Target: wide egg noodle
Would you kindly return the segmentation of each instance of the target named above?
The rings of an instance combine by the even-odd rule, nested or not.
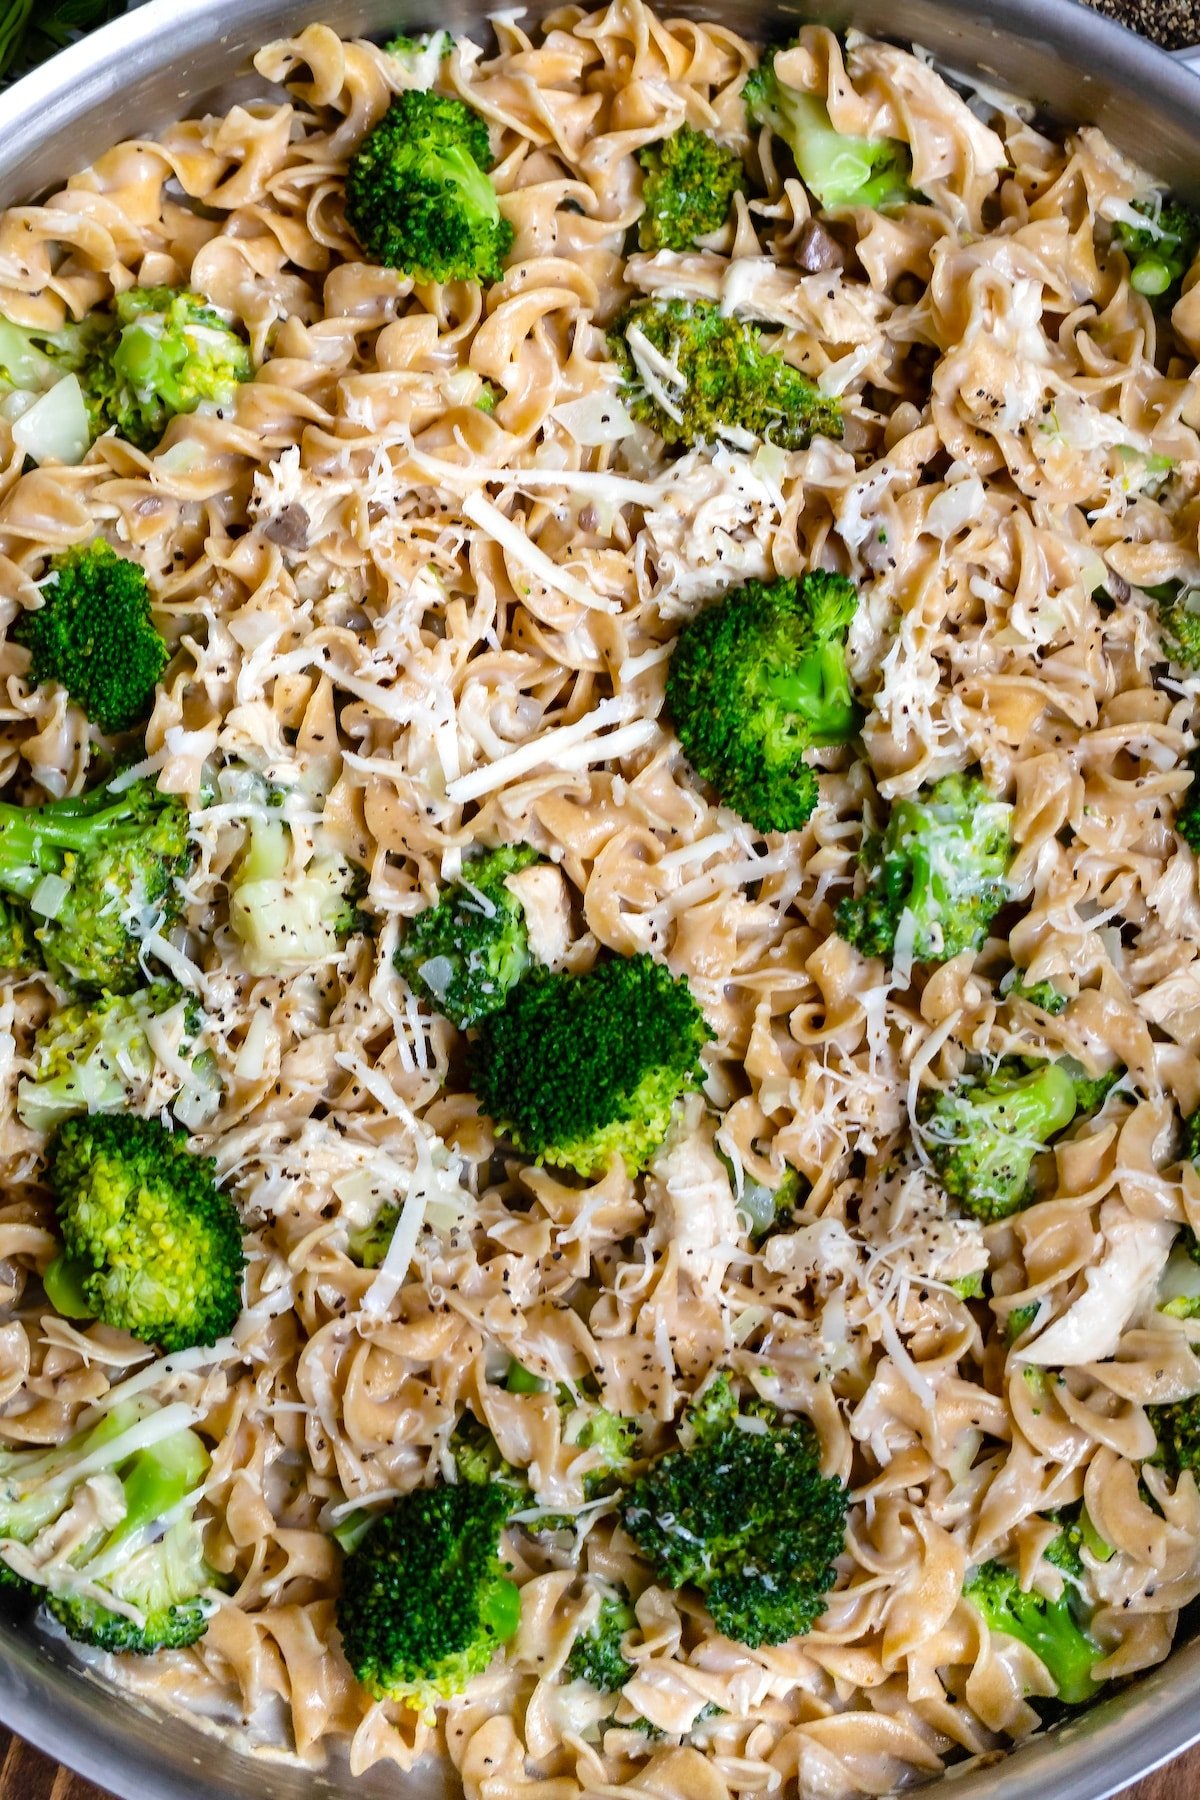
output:
[[[1200,1104],[1200,914],[1194,857],[1170,829],[1196,716],[1197,678],[1170,672],[1140,588],[1199,574],[1195,355],[1200,349],[1200,284],[1178,300],[1169,357],[1155,316],[1105,254],[1110,218],[1146,180],[1092,128],[1053,140],[1016,103],[960,95],[918,54],[806,26],[779,72],[824,95],[839,129],[903,138],[927,205],[855,217],[857,268],[805,274],[793,252],[810,204],[768,133],[748,135],[738,91],[757,53],[732,33],[620,0],[597,13],[561,9],[533,36],[506,14],[487,49],[459,41],[440,78],[490,122],[513,250],[495,287],[424,284],[362,262],[342,211],[347,157],[410,75],[383,51],[315,25],[259,53],[262,99],[113,148],[44,203],[0,216],[0,313],[50,327],[135,283],[191,284],[243,323],[260,369],[229,405],[176,419],[151,454],[105,435],[78,467],[28,471],[0,421],[0,626],[10,626],[54,551],[102,533],[144,564],[176,655],[148,726],[145,768],[194,807],[197,854],[178,959],[208,1011],[224,1098],[197,1145],[214,1154],[249,1227],[248,1310],[216,1356],[152,1368],[142,1390],[197,1405],[214,1448],[208,1555],[230,1590],[193,1650],[107,1666],[111,1677],[272,1754],[403,1768],[444,1747],[474,1800],[623,1791],[704,1800],[767,1792],[867,1795],[1027,1736],[1048,1676],[1015,1640],[991,1635],[960,1593],[968,1566],[1002,1554],[1031,1576],[1048,1539],[1047,1511],[1082,1498],[1114,1556],[1092,1575],[1102,1674],[1131,1675],[1167,1655],[1180,1609],[1200,1592],[1200,1495],[1141,1463],[1154,1449],[1145,1406],[1200,1391],[1188,1325],[1154,1313],[1146,1281],[1097,1321],[1088,1275],[1200,1223],[1200,1186],[1170,1162],[1173,1113]],[[506,1544],[524,1593],[518,1639],[433,1726],[357,1687],[337,1647],[329,1508],[407,1490],[441,1467],[454,1421],[470,1405],[547,1506],[579,1505],[583,1480],[552,1395],[511,1395],[489,1379],[511,1356],[558,1382],[594,1378],[607,1407],[640,1417],[654,1446],[714,1366],[770,1376],[771,1397],[817,1424],[826,1468],[855,1491],[837,1590],[810,1636],[756,1652],[718,1638],[694,1593],[642,1592],[635,1674],[620,1721],[561,1669],[599,1580],[637,1576],[630,1543],[602,1514],[570,1553],[514,1529]],[[471,1097],[449,1082],[455,1038],[391,969],[399,933],[475,845],[519,840],[558,863],[572,904],[564,967],[586,969],[600,950],[652,952],[688,979],[716,1033],[707,1092],[644,1179],[615,1168],[584,1184],[501,1156]],[[852,572],[863,596],[850,643],[869,762],[824,752],[819,808],[802,833],[765,839],[703,796],[661,714],[666,656],[679,622],[724,588],[826,559]],[[1001,995],[1009,958],[998,941],[902,990],[830,933],[865,827],[889,800],[973,763],[1015,802],[1013,960],[1074,999],[1057,1020]],[[848,409],[846,438],[790,453],[719,448],[666,461],[624,427],[604,330],[631,294],[717,299],[756,318]],[[40,979],[1,992],[0,1435],[15,1444],[56,1442],[146,1360],[129,1338],[48,1315],[33,1276],[55,1251],[36,1138],[13,1111],[35,1030],[60,998]],[[1030,1049],[1121,1061],[1131,1079],[1101,1115],[1057,1148],[1053,1193],[989,1232],[953,1216],[920,1162],[897,1164],[918,1091],[983,1058]],[[240,767],[304,792],[327,840],[366,869],[378,930],[331,964],[285,980],[249,975],[228,925],[227,882],[246,838],[242,790],[201,805],[205,770]],[[757,160],[766,199],[739,199],[725,230],[689,256],[624,254],[641,206],[637,150],[688,121]],[[90,728],[60,692],[30,689],[24,652],[4,641],[0,778],[30,798],[84,784]],[[423,1169],[440,1139],[463,1182],[427,1220],[389,1303],[347,1253],[347,1233]],[[797,1229],[751,1243],[726,1168],[770,1183],[786,1160],[812,1185]],[[1005,1349],[1005,1316],[1035,1299],[1062,1352],[1040,1380]],[[988,1262],[994,1305],[966,1304],[950,1285]]]

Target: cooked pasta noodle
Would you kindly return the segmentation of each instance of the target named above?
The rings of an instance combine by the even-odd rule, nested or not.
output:
[[[811,203],[768,132],[749,134],[739,90],[758,53],[730,31],[616,0],[595,14],[567,7],[534,32],[504,14],[487,49],[458,41],[438,79],[488,120],[512,249],[496,286],[425,283],[363,262],[343,213],[347,157],[412,74],[384,50],[314,25],[260,52],[261,99],[116,146],[44,201],[0,216],[0,313],[51,327],[134,285],[188,284],[244,327],[258,370],[229,403],[176,418],[153,452],[105,434],[77,466],[29,468],[0,419],[0,631],[34,601],[51,553],[101,535],[144,566],[171,651],[138,766],[192,808],[197,860],[166,966],[203,1001],[222,1091],[215,1117],[194,1126],[249,1230],[246,1306],[230,1340],[163,1360],[123,1333],[54,1316],[37,1281],[56,1247],[39,1139],[14,1110],[37,1028],[64,997],[44,975],[2,992],[1,1438],[11,1446],[60,1442],[123,1382],[192,1405],[210,1448],[208,1558],[228,1589],[193,1649],[103,1663],[110,1677],[270,1753],[364,1769],[448,1754],[471,1798],[877,1794],[1028,1736],[1047,1672],[1016,1639],[990,1633],[961,1591],[967,1568],[997,1556],[1044,1575],[1049,1512],[1083,1499],[1112,1556],[1088,1571],[1102,1677],[1130,1676],[1167,1656],[1180,1609],[1200,1592],[1200,1492],[1153,1465],[1148,1405],[1200,1393],[1196,1324],[1155,1311],[1152,1292],[1178,1227],[1200,1228],[1200,1177],[1174,1159],[1174,1119],[1200,1105],[1200,907],[1195,856],[1171,830],[1194,734],[1200,678],[1167,666],[1147,588],[1200,578],[1200,281],[1157,315],[1106,251],[1112,219],[1148,179],[1091,128],[1049,136],[1027,109],[962,94],[919,54],[809,25],[777,68],[825,98],[837,129],[903,140],[925,205],[841,216],[846,266],[806,273],[794,255]],[[665,1446],[687,1399],[720,1367],[819,1429],[825,1470],[851,1486],[847,1543],[825,1614],[807,1637],[753,1651],[718,1636],[697,1594],[654,1587],[609,1509],[567,1536],[507,1531],[522,1603],[518,1637],[432,1722],[355,1684],[335,1633],[336,1513],[451,1473],[447,1440],[468,1404],[545,1507],[578,1507],[583,1479],[553,1396],[497,1385],[510,1357],[555,1384],[583,1381]],[[648,952],[687,979],[713,1030],[705,1083],[647,1174],[577,1178],[513,1156],[467,1091],[455,1030],[414,998],[392,963],[403,929],[476,846],[525,842],[557,865],[571,905],[559,966],[582,972],[603,952]],[[862,596],[849,644],[865,749],[820,752],[820,805],[803,831],[765,837],[705,796],[663,714],[666,655],[682,620],[735,584],[822,564],[851,574]],[[846,407],[846,436],[798,451],[726,444],[670,458],[625,415],[604,331],[631,295],[667,295],[737,306]],[[971,765],[1014,804],[1013,903],[983,950],[895,977],[833,934],[833,911],[888,803]],[[1051,1190],[995,1226],[960,1217],[920,1161],[900,1163],[918,1097],[980,1062],[1030,1050],[1128,1071],[1101,1111],[1056,1146]],[[228,882],[256,806],[242,770],[288,791],[292,826],[363,866],[374,926],[331,961],[281,977],[250,974],[229,925]],[[717,133],[756,174],[724,229],[693,253],[627,253],[642,201],[638,149],[687,123]],[[83,788],[98,739],[61,689],[30,687],[27,652],[4,640],[0,778],[24,801]],[[635,1675],[620,1704],[563,1679],[564,1660],[601,1577],[636,1592]],[[433,1186],[407,1268],[362,1269],[348,1236],[422,1168]],[[772,1184],[786,1163],[809,1185],[795,1228],[753,1239],[728,1170]],[[1005,991],[1011,963],[1071,997],[1055,1017]],[[1042,1304],[1027,1356],[1006,1345],[1011,1310]],[[989,1300],[956,1292],[987,1267]]]

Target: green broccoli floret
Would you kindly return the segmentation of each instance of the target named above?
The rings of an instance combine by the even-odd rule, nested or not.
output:
[[[1066,1072],[1072,1081],[1075,1097],[1077,1114],[1082,1118],[1100,1110],[1108,1096],[1123,1078],[1126,1072],[1121,1064],[1098,1076],[1090,1075],[1082,1063],[1071,1057],[1058,1058],[1058,1066]],[[1041,1066],[1038,1058],[1024,1058],[1025,1066],[1035,1070]]]
[[[511,1506],[511,1494],[501,1485],[460,1484],[414,1490],[377,1518],[345,1563],[337,1614],[343,1648],[356,1678],[377,1698],[396,1700],[427,1716],[489,1666],[498,1649],[516,1633],[520,1616],[520,1590],[506,1576],[499,1554],[500,1536]]]
[[[182,911],[177,881],[190,867],[188,812],[180,799],[159,793],[151,780],[141,779],[121,788],[112,785],[29,809],[0,803],[0,892],[26,904],[37,920],[35,932],[47,969],[59,979],[77,986],[127,994],[142,984],[143,939],[152,930],[165,933]]]
[[[1040,1310],[1040,1302],[1034,1301],[1012,1309],[1007,1315],[1004,1324],[1005,1340],[1008,1345],[1013,1345],[1032,1327]]]
[[[487,174],[493,163],[486,122],[461,101],[424,90],[409,90],[395,97],[381,121],[368,133],[350,161],[346,182],[347,221],[372,260],[426,281],[497,281],[514,237],[513,227],[501,216],[497,196]]]
[[[832,125],[827,106],[818,95],[794,89],[779,80],[775,71],[775,52],[770,52],[759,67],[749,74],[742,94],[750,123],[767,126],[789,147],[802,181],[823,208],[863,206],[881,210],[918,198],[910,184],[912,164],[908,146],[896,139],[872,139],[840,133]]]
[[[49,1451],[23,1450],[0,1453],[0,1537],[9,1540],[19,1575],[41,1589],[44,1559],[38,1555],[40,1538],[53,1539],[82,1484],[103,1477],[120,1485],[114,1497],[123,1510],[117,1523],[62,1534],[75,1541],[63,1580],[59,1560],[54,1587],[43,1592],[47,1608],[73,1638],[113,1653],[140,1654],[192,1645],[206,1630],[211,1610],[202,1595],[216,1580],[204,1557],[203,1527],[195,1520],[194,1507],[210,1462],[207,1450],[195,1433],[177,1422],[182,1406],[152,1410],[132,1401],[115,1407],[96,1427]],[[96,1591],[109,1595],[120,1607],[107,1607]]]
[[[148,1100],[160,1108],[184,1090],[216,1094],[215,1080],[207,1065],[211,1058],[196,1046],[203,1022],[199,1008],[175,982],[158,981],[132,995],[105,995],[57,1011],[36,1035],[33,1073],[22,1077],[17,1087],[16,1112],[24,1125],[47,1136],[64,1118],[82,1112],[107,1113]],[[189,1084],[184,1068],[190,1062],[195,1079]]]
[[[1060,1064],[1048,1061],[1029,1071],[1001,1064],[994,1072],[960,1078],[950,1089],[921,1097],[919,1123],[928,1155],[943,1186],[965,1211],[985,1223],[992,1223],[1021,1209],[1033,1197],[1032,1172],[1035,1156],[1076,1117],[1077,1099],[1070,1075]]]
[[[434,1007],[461,1028],[471,1025],[498,1007],[528,968],[531,960],[523,905],[506,883],[509,877],[538,861],[538,853],[527,846],[503,846],[466,863],[460,880],[449,887],[435,905],[424,910],[409,923],[395,955],[395,967]]]
[[[804,1201],[808,1185],[795,1169],[787,1166],[775,1188],[745,1177],[736,1199],[738,1212],[748,1219],[750,1234],[760,1239],[789,1217]]]
[[[1068,997],[1058,991],[1050,980],[1043,980],[1030,984],[1026,982],[1021,971],[1016,969],[1004,992],[1007,999],[1019,999],[1053,1016],[1058,1016],[1064,1011],[1069,1003]]]
[[[1124,220],[1115,222],[1112,242],[1126,254],[1130,264],[1130,282],[1135,291],[1154,299],[1173,299],[1200,249],[1200,213],[1179,202],[1169,202],[1161,206],[1156,198],[1133,202],[1133,210],[1144,217],[1146,223],[1138,227]]]
[[[388,1201],[384,1203],[370,1223],[349,1233],[347,1248],[351,1260],[364,1269],[375,1269],[383,1263],[401,1213],[400,1203]]]
[[[1017,1639],[1041,1660],[1057,1690],[1057,1699],[1069,1706],[1085,1704],[1095,1696],[1101,1685],[1094,1680],[1091,1670],[1104,1653],[1075,1620],[1072,1594],[1066,1591],[1056,1602],[1035,1591],[1022,1591],[1015,1571],[993,1560],[977,1568],[964,1587],[964,1595],[982,1615],[989,1629]]]
[[[364,886],[362,873],[340,853],[318,850],[302,868],[293,868],[293,838],[288,826],[278,818],[255,816],[250,823],[248,844],[235,868],[229,888],[229,920],[240,945],[243,963],[253,975],[278,976],[299,972],[340,955],[345,939],[364,927],[366,920],[359,906]]]
[[[470,1412],[463,1412],[450,1439],[449,1448],[460,1481],[473,1485],[486,1485],[497,1483],[509,1489],[525,1489],[527,1485],[525,1474],[503,1458],[492,1432]]]
[[[1082,1553],[1086,1549],[1098,1562],[1110,1561],[1115,1551],[1100,1536],[1085,1506],[1079,1502],[1072,1506],[1048,1515],[1061,1529],[1058,1536],[1050,1542],[1043,1553],[1046,1561],[1076,1585],[1082,1582],[1086,1574]]]
[[[146,451],[155,447],[173,416],[193,413],[203,403],[228,404],[240,383],[250,380],[254,368],[248,347],[217,310],[200,295],[185,289],[134,287],[115,297],[112,323],[82,378],[96,433],[112,427],[130,443]]]
[[[1012,853],[1011,806],[996,799],[979,779],[956,774],[944,777],[911,798],[895,802],[883,834],[866,838],[859,857],[868,879],[864,894],[842,900],[837,910],[837,932],[865,956],[893,957],[898,943],[908,943],[912,960],[941,962],[983,945],[992,918],[1011,896],[1005,878]]]
[[[0,898],[0,977],[30,973],[43,967],[42,949],[37,940],[35,920],[26,907]]]
[[[43,1277],[50,1301],[70,1316],[94,1317],[167,1351],[213,1344],[230,1330],[240,1311],[243,1262],[241,1221],[233,1204],[215,1185],[213,1160],[191,1152],[184,1133],[167,1130],[159,1121],[125,1114],[70,1118],[60,1126],[49,1148],[49,1182],[55,1197],[64,1253]]]
[[[565,1666],[567,1677],[586,1682],[601,1693],[617,1693],[634,1674],[634,1665],[627,1661],[622,1652],[622,1643],[625,1635],[638,1621],[625,1589],[606,1585],[601,1590],[600,1606],[596,1618],[575,1638]]]
[[[586,1402],[575,1405],[566,1396],[563,1439],[566,1444],[590,1453],[591,1465],[583,1475],[584,1499],[591,1501],[610,1495],[628,1483],[637,1457],[641,1428],[636,1419],[614,1413],[601,1406]]]
[[[669,250],[683,252],[695,248],[697,240],[720,230],[727,220],[734,195],[746,191],[746,176],[740,157],[713,138],[685,124],[671,137],[643,148],[637,155],[643,171],[643,211],[639,224],[639,246],[644,251]]]
[[[1200,669],[1200,586],[1188,585],[1179,581],[1169,581],[1144,590],[1153,601],[1164,652],[1171,661],[1188,670]]]
[[[756,1427],[747,1430],[728,1414],[728,1395],[715,1383],[707,1405],[690,1416],[691,1446],[662,1455],[627,1491],[621,1509],[622,1523],[660,1580],[677,1589],[689,1582],[701,1591],[718,1631],[750,1647],[782,1643],[809,1631],[823,1612],[836,1572],[833,1565],[844,1544],[847,1493],[839,1481],[820,1474],[820,1443],[808,1421],[788,1421],[760,1406],[750,1414]]]
[[[385,46],[386,51],[419,80],[422,87],[432,86],[440,64],[454,52],[455,40],[449,31],[439,30],[431,33],[416,35],[396,34]]]
[[[1200,855],[1200,746],[1188,756],[1186,765],[1192,776],[1192,780],[1176,809],[1175,830],[1196,854]]]
[[[156,687],[169,659],[168,648],[152,622],[149,587],[140,565],[118,555],[101,539],[88,546],[73,549],[51,559],[52,581],[42,585],[43,605],[18,617],[9,637],[30,652],[29,678],[33,684],[59,683],[103,733],[122,733],[144,722],[153,707]]]
[[[470,1078],[482,1106],[517,1149],[541,1162],[570,1167],[585,1176],[601,1172],[619,1155],[632,1173],[643,1168],[666,1137],[676,1100],[702,1083],[701,1049],[713,1036],[686,985],[646,954],[604,960],[583,976],[535,968],[508,995],[504,1006],[482,1019],[469,1058]]]
[[[1177,1480],[1184,1471],[1191,1471],[1200,1484],[1200,1394],[1169,1403],[1147,1405],[1145,1410],[1157,1440],[1157,1449],[1150,1461]]]
[[[610,352],[622,378],[624,399],[632,417],[655,430],[668,446],[707,444],[725,437],[744,447],[747,440],[767,440],[789,450],[805,448],[815,436],[840,437],[844,431],[840,401],[823,395],[815,384],[781,356],[764,348],[760,327],[723,313],[717,303],[645,298],[630,305],[608,336]]]
[[[686,755],[699,774],[715,788],[719,798],[760,831],[799,830],[813,812],[819,798],[817,776],[803,758],[809,746],[842,743],[854,735],[862,716],[853,695],[845,660],[846,635],[857,608],[857,590],[844,576],[818,570],[768,584],[751,581],[704,609],[684,625],[674,646],[666,681],[667,707]]]

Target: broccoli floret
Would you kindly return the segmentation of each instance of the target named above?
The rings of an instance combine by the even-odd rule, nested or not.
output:
[[[1127,1073],[1121,1064],[1098,1076],[1090,1075],[1082,1063],[1071,1057],[1058,1058],[1058,1066],[1066,1072],[1072,1081],[1075,1097],[1077,1114],[1082,1118],[1100,1110],[1109,1094]],[[1034,1069],[1041,1066],[1037,1058],[1024,1058],[1025,1066]]]
[[[460,880],[447,889],[437,904],[418,914],[408,926],[394,958],[397,970],[438,1010],[460,1027],[470,1026],[499,1006],[530,965],[529,940],[522,903],[506,884],[507,879],[538,860],[537,852],[526,846],[504,846],[466,863]]]
[[[789,147],[801,179],[823,208],[863,206],[881,210],[918,198],[910,184],[912,164],[908,146],[896,139],[872,139],[840,133],[833,127],[826,104],[818,95],[794,89],[777,79],[774,51],[748,77],[742,94],[750,123],[768,126]]]
[[[198,1010],[175,983],[161,980],[131,995],[106,995],[62,1009],[50,1018],[35,1040],[33,1073],[18,1082],[16,1112],[25,1126],[47,1135],[64,1119],[80,1112],[108,1113],[152,1097],[159,1107],[179,1093],[186,1083],[180,1064],[194,1060],[201,1019]],[[166,1063],[161,1062],[155,1046],[166,1052]],[[197,1075],[197,1088],[207,1085],[201,1074]]]
[[[717,304],[704,301],[645,299],[631,304],[608,337],[609,349],[622,377],[625,401],[632,416],[657,432],[668,446],[706,444],[726,437],[744,446],[747,439],[767,440],[789,450],[805,448],[815,436],[840,437],[843,431],[842,407],[781,356],[764,348],[760,327],[725,314]]]
[[[1150,1461],[1176,1479],[1185,1471],[1191,1470],[1200,1484],[1200,1394],[1169,1403],[1147,1405],[1145,1410],[1157,1440],[1157,1449]]]
[[[575,1638],[565,1666],[568,1677],[586,1682],[601,1693],[617,1693],[634,1674],[634,1665],[627,1661],[621,1651],[624,1635],[638,1623],[628,1595],[623,1588],[605,1586],[602,1590],[599,1610],[595,1619]]]
[[[173,1422],[173,1409],[147,1410],[135,1402],[115,1407],[97,1426],[51,1451],[22,1450],[0,1453],[0,1536],[11,1541],[19,1573],[40,1588],[39,1538],[62,1536],[77,1542],[68,1559],[72,1580],[44,1593],[46,1606],[73,1638],[111,1652],[142,1654],[192,1644],[206,1631],[210,1610],[202,1594],[216,1579],[204,1556],[203,1529],[194,1516],[195,1500],[209,1466],[208,1452],[194,1432]],[[117,1524],[64,1530],[75,1495],[83,1482],[106,1484],[107,1505],[121,1510]],[[105,1605],[96,1589],[136,1612],[136,1616]],[[85,1527],[95,1515],[94,1506],[79,1522]]]
[[[1085,1506],[1081,1502],[1048,1516],[1061,1528],[1058,1536],[1052,1540],[1043,1553],[1046,1561],[1075,1584],[1081,1583],[1087,1573],[1082,1553],[1084,1549],[1099,1562],[1110,1561],[1115,1551],[1100,1536]]]
[[[667,1135],[675,1101],[702,1083],[701,1049],[713,1036],[686,985],[648,955],[604,960],[583,976],[535,968],[508,995],[504,1006],[482,1019],[469,1059],[471,1081],[482,1106],[517,1149],[541,1162],[570,1167],[585,1176],[599,1173],[618,1155],[632,1173],[643,1168]]]
[[[116,297],[111,328],[98,345],[95,358],[85,369],[82,378],[96,433],[112,427],[130,443],[144,450],[154,449],[173,416],[194,412],[202,403],[228,404],[240,383],[250,380],[254,370],[248,347],[219,313],[198,294],[185,289],[133,287]]]
[[[35,921],[28,909],[18,904],[0,898],[0,977],[30,973],[42,967],[43,961],[41,948],[37,940]]]
[[[990,1561],[973,1572],[963,1589],[964,1595],[982,1615],[989,1629],[1015,1638],[1040,1658],[1057,1690],[1057,1699],[1069,1706],[1085,1704],[1095,1696],[1100,1686],[1092,1677],[1092,1668],[1104,1653],[1075,1621],[1071,1595],[1066,1591],[1056,1602],[1035,1591],[1022,1591],[1017,1573],[1000,1562]]]
[[[1176,809],[1175,829],[1193,851],[1200,855],[1200,746],[1189,755],[1186,765],[1193,778]]]
[[[177,881],[189,868],[188,813],[180,799],[159,793],[151,780],[141,779],[123,787],[109,786],[30,809],[0,803],[0,892],[28,904],[38,921],[35,932],[47,969],[62,981],[82,987],[128,994],[142,983],[143,938],[151,929],[165,933],[182,911]]]
[[[473,1485],[486,1485],[497,1483],[509,1489],[524,1489],[527,1485],[524,1473],[504,1459],[490,1430],[470,1412],[463,1412],[450,1439],[449,1448],[460,1481]]]
[[[857,591],[846,577],[821,570],[767,584],[751,581],[700,612],[684,625],[674,646],[666,681],[667,706],[686,756],[721,799],[760,832],[801,829],[818,802],[818,781],[803,755],[810,746],[843,743],[855,733],[862,716],[854,698],[845,661],[845,637],[857,608]]]
[[[432,87],[440,66],[453,52],[455,41],[450,31],[440,30],[428,34],[412,35],[398,34],[385,44],[386,52],[401,63],[423,88]]]
[[[94,1317],[167,1351],[214,1343],[230,1330],[240,1311],[243,1258],[241,1223],[233,1203],[216,1188],[213,1160],[191,1152],[184,1133],[170,1131],[156,1120],[116,1114],[67,1119],[59,1128],[49,1148],[49,1181],[55,1197],[64,1253],[44,1276],[49,1299],[70,1314],[83,1302],[82,1316]]]
[[[566,1413],[562,1437],[566,1444],[590,1453],[591,1465],[583,1475],[585,1499],[591,1501],[610,1495],[628,1483],[637,1455],[641,1427],[636,1419],[614,1413],[601,1406],[585,1402],[577,1406],[572,1404],[568,1395],[564,1409]]]
[[[639,247],[644,251],[687,251],[695,248],[697,240],[718,231],[725,224],[735,194],[747,191],[745,171],[738,155],[711,137],[685,124],[668,139],[646,146],[637,154],[643,173],[643,211],[639,224]]]
[[[943,961],[983,945],[991,919],[1010,897],[1005,877],[1012,853],[1011,832],[1012,807],[996,799],[979,779],[957,774],[946,776],[913,797],[895,802],[883,834],[866,839],[859,857],[868,877],[864,894],[842,900],[837,910],[837,932],[865,956],[893,957],[898,943],[909,943],[914,961]]]
[[[919,1124],[931,1162],[944,1188],[969,1214],[987,1224],[1009,1216],[1027,1204],[1033,1195],[1032,1172],[1035,1156],[1076,1117],[1077,1099],[1071,1076],[1059,1063],[1045,1062],[1031,1070],[1000,1065],[994,1072],[960,1078],[950,1089],[921,1098]]]
[[[1179,581],[1169,581],[1144,590],[1153,601],[1164,652],[1171,661],[1188,670],[1200,669],[1200,586],[1189,586]]]
[[[378,1268],[384,1260],[401,1213],[400,1203],[386,1201],[369,1224],[348,1234],[348,1253],[352,1261],[367,1270]]]
[[[433,1713],[438,1701],[453,1697],[489,1665],[498,1649],[516,1633],[520,1615],[519,1589],[506,1576],[499,1554],[500,1536],[511,1506],[511,1495],[502,1485],[462,1484],[414,1490],[375,1519],[359,1546],[346,1559],[337,1613],[343,1647],[356,1678],[376,1697],[398,1701],[427,1716]]]
[[[811,1424],[754,1411],[756,1429],[743,1429],[728,1412],[728,1393],[713,1383],[707,1406],[690,1416],[691,1446],[665,1454],[631,1485],[621,1506],[622,1523],[660,1580],[677,1589],[690,1582],[701,1591],[718,1631],[751,1647],[782,1643],[808,1631],[825,1610],[826,1596],[835,1579],[834,1559],[843,1551],[848,1494],[839,1481],[820,1474],[820,1446]]]
[[[759,1239],[775,1229],[803,1203],[808,1185],[795,1169],[787,1166],[775,1188],[745,1177],[736,1200],[738,1212],[748,1220],[751,1235]]]
[[[153,706],[156,686],[169,660],[166,644],[152,623],[148,582],[140,565],[117,554],[101,539],[88,546],[76,548],[54,557],[50,564],[54,580],[42,586],[43,605],[18,617],[9,637],[30,652],[30,680],[36,685],[58,682],[103,733],[122,733],[145,721]]]
[[[1032,1327],[1040,1310],[1040,1303],[1035,1301],[1012,1309],[1007,1315],[1004,1324],[1005,1340],[1008,1345],[1014,1345]]]
[[[293,870],[293,834],[281,819],[260,817],[251,820],[247,846],[234,871],[229,893],[230,922],[240,945],[243,963],[252,974],[269,977],[297,973],[339,955],[346,938],[364,927],[365,919],[358,903],[363,890],[362,874],[343,855],[318,850],[302,869]]]
[[[376,263],[403,271],[423,281],[498,281],[514,235],[513,228],[501,215],[496,194],[487,174],[493,163],[486,122],[459,99],[411,89],[397,96],[351,158],[346,180],[346,218],[366,252]]]
[[[1146,223],[1139,227],[1122,219],[1114,224],[1113,241],[1126,255],[1130,264],[1130,283],[1136,291],[1148,297],[1163,300],[1174,298],[1200,247],[1200,213],[1179,202],[1169,202],[1160,208],[1157,200],[1133,201],[1133,210],[1145,218]]]
[[[1053,1016],[1058,1016],[1064,1011],[1069,1003],[1068,997],[1058,991],[1050,980],[1042,980],[1031,984],[1026,982],[1021,971],[1016,970],[1004,991],[1007,999],[1019,999]]]

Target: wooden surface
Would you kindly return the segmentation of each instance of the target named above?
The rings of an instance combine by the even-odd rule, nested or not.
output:
[[[0,1728],[0,1800],[107,1800],[105,1793],[90,1782],[77,1777]],[[1123,1794],[1119,1800],[1193,1800],[1193,1796],[1200,1796],[1200,1752],[1200,1747]],[[348,1790],[347,1800],[352,1800],[352,1790]]]

